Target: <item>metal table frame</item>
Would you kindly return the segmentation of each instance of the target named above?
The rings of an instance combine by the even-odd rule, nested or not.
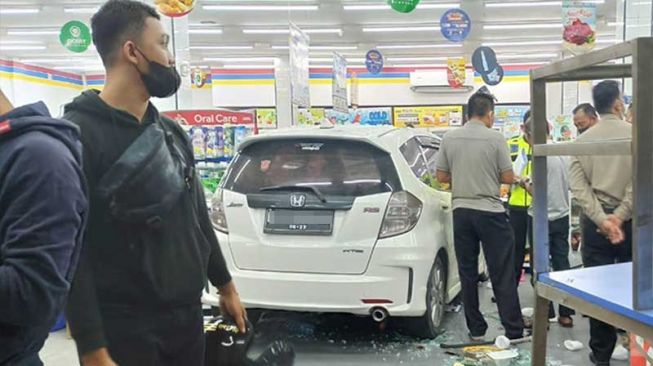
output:
[[[531,71],[531,105],[534,122],[534,155],[533,168],[534,194],[534,272],[536,277],[534,334],[532,361],[534,366],[544,366],[546,357],[548,305],[549,301],[561,303],[589,316],[645,337],[653,337],[653,329],[634,318],[621,315],[600,306],[594,301],[571,293],[562,287],[551,283],[545,284],[540,281],[541,276],[549,272],[549,257],[547,199],[547,156],[562,155],[573,156],[596,155],[633,155],[633,275],[632,279],[633,307],[635,311],[653,310],[653,88],[653,38],[645,36],[583,55],[557,62]],[[634,124],[632,141],[616,139],[598,143],[566,143],[547,145],[546,121],[546,83],[551,82],[623,78],[633,79],[633,96],[636,120]],[[603,64],[608,61],[625,58],[632,55],[632,64]]]

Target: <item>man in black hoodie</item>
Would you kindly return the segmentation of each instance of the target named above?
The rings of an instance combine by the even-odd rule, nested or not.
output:
[[[78,271],[72,287],[67,315],[83,366],[108,365],[133,366],[202,365],[204,355],[203,322],[200,299],[207,278],[220,289],[222,313],[232,316],[244,332],[246,315],[227,268],[209,218],[202,186],[194,171],[192,148],[186,134],[174,121],[162,117],[150,101],[150,97],[167,97],[175,94],[181,81],[168,48],[170,36],[166,34],[156,11],[142,2],[127,0],[109,0],[92,18],[93,40],[106,68],[106,83],[102,92],[86,91],[65,108],[65,118],[80,126],[84,151],[84,169],[90,191],[90,218]],[[162,147],[151,157],[140,153],[153,147]],[[168,164],[153,166],[159,157]],[[177,166],[181,166],[184,173],[176,172]],[[183,188],[178,190],[180,180]]]
[[[0,90],[0,365],[17,366],[43,365],[38,356],[50,329],[62,311],[81,247],[82,236],[87,210],[87,206],[81,162],[81,146],[78,128],[69,122],[51,118],[45,105],[41,102],[14,109]]]

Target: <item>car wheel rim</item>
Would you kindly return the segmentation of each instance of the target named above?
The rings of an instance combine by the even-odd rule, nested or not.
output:
[[[431,316],[431,320],[433,327],[438,326],[444,312],[444,278],[441,267],[437,266],[433,272],[432,283],[430,291]]]

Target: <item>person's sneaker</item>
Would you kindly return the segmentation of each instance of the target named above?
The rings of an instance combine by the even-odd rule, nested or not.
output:
[[[557,321],[562,327],[567,328],[572,328],[574,325],[573,318],[565,316],[560,316]]]
[[[593,364],[599,366],[610,366],[610,362],[609,361],[603,362],[598,362],[595,357],[593,353],[593,352],[589,354],[589,358],[592,363]]]

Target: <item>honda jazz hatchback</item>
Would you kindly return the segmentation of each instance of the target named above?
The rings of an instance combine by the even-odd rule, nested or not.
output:
[[[451,195],[434,181],[435,163],[440,139],[425,131],[384,127],[346,127],[286,130],[251,138],[240,145],[239,150],[212,202],[212,219],[224,256],[247,308],[315,312],[333,312],[372,316],[377,322],[389,317],[407,317],[414,333],[423,337],[435,337],[444,313],[445,305],[459,293],[460,286],[453,248],[452,206]]]

